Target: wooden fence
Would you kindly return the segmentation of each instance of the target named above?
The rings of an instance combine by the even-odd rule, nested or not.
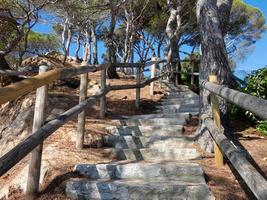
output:
[[[83,148],[84,141],[85,121],[85,108],[94,101],[100,100],[100,117],[104,119],[106,111],[106,94],[111,91],[115,90],[136,89],[136,103],[137,109],[140,105],[140,89],[162,78],[167,74],[161,74],[157,77],[154,77],[154,70],[157,64],[161,64],[166,63],[166,60],[157,61],[154,58],[154,61],[147,63],[140,63],[130,64],[124,63],[95,65],[75,67],[63,68],[47,71],[48,67],[44,66],[40,66],[39,74],[33,77],[25,79],[21,81],[2,88],[0,88],[0,105],[16,99],[21,96],[36,90],[36,100],[32,133],[29,137],[17,145],[11,150],[0,158],[0,176],[1,176],[14,166],[27,155],[31,152],[31,157],[29,165],[28,179],[26,191],[26,199],[31,200],[36,198],[38,193],[39,187],[40,172],[43,141],[56,131],[59,128],[70,120],[73,116],[78,115],[78,124],[77,131],[76,148],[79,149]],[[79,75],[80,75],[80,87],[79,104],[66,111],[51,121],[45,122],[45,111],[47,96],[47,86],[55,80],[68,78]],[[136,84],[129,85],[106,86],[106,70],[110,67],[133,67],[137,69]],[[87,97],[88,72],[101,71],[101,89],[100,93],[94,96]],[[151,66],[152,72],[152,78],[141,83],[141,68],[146,67],[147,66]],[[13,72],[9,72],[6,74],[16,74]],[[150,88],[154,88],[153,84]]]
[[[222,85],[218,85],[217,78],[214,74],[209,77],[209,81],[200,81],[201,88],[202,87],[210,92],[212,112],[212,117],[205,115],[201,116],[201,119],[205,124],[209,131],[214,141],[215,160],[216,164],[220,167],[224,165],[224,156],[227,157],[231,164],[239,174],[248,187],[258,200],[267,200],[267,181],[257,170],[225,135],[221,124],[219,105],[217,95],[226,100],[244,109],[253,113],[260,118],[267,119],[267,100],[261,99],[251,95],[247,94],[234,90]]]

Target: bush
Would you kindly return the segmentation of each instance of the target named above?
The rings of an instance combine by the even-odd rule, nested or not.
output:
[[[247,85],[243,87],[239,86],[236,89],[242,92],[265,99],[267,99],[267,67],[265,67],[258,70],[254,71],[249,75],[247,76],[245,80],[247,84]],[[261,132],[262,134],[267,135],[267,121],[263,121],[252,113],[248,111],[244,111],[244,110],[234,105],[232,105],[230,111],[232,115],[233,116],[239,119],[241,119],[249,123],[254,125],[257,124],[256,126],[257,130]]]

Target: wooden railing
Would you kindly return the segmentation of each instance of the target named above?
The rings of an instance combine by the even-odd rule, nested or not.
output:
[[[30,200],[36,198],[38,193],[43,141],[56,131],[59,128],[70,120],[73,116],[78,115],[78,121],[76,145],[76,149],[82,149],[84,142],[85,120],[85,108],[91,103],[100,99],[100,117],[104,119],[106,111],[106,94],[111,91],[115,90],[136,89],[136,107],[139,108],[140,104],[140,89],[167,75],[161,73],[159,77],[154,77],[156,65],[159,64],[163,65],[166,60],[155,61],[155,58],[154,61],[147,63],[140,63],[130,64],[124,63],[95,65],[75,67],[63,68],[47,71],[48,67],[46,66],[40,66],[39,74],[33,77],[25,79],[21,81],[2,88],[0,88],[0,105],[16,99],[21,96],[29,93],[37,89],[36,96],[36,100],[33,124],[32,134],[0,158],[0,176],[4,175],[9,170],[31,152],[31,157],[29,166],[28,179],[26,191],[26,199]],[[79,75],[80,75],[80,93],[79,104],[66,111],[52,120],[45,122],[45,111],[47,95],[47,86],[55,80],[68,78]],[[110,67],[132,67],[137,68],[136,84],[129,85],[106,86],[106,70]],[[87,97],[88,72],[101,71],[101,89],[100,93],[94,96]],[[147,66],[151,66],[152,78],[141,83],[141,68],[146,67]],[[152,83],[151,90],[153,95],[154,86]],[[13,72],[8,72],[8,74],[17,74]]]
[[[201,88],[202,87],[210,92],[212,112],[212,118],[207,115],[202,115],[201,119],[204,123],[208,129],[214,141],[215,161],[218,167],[223,166],[224,163],[223,156],[227,157],[231,164],[236,170],[257,199],[262,200],[267,200],[267,181],[236,147],[224,134],[224,131],[221,125],[220,113],[218,100],[217,95],[226,100],[244,109],[253,113],[257,116],[263,119],[267,119],[267,100],[261,99],[251,95],[247,94],[234,90],[222,85],[218,85],[217,78],[214,74],[209,77],[209,81],[200,81]]]

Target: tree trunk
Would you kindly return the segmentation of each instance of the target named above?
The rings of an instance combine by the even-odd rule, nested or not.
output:
[[[81,32],[79,32],[77,38],[76,44],[75,57],[76,61],[79,61],[79,53],[81,46]]]
[[[98,48],[97,39],[95,27],[92,27],[91,30],[92,43],[93,47],[93,64],[98,64]]]
[[[108,54],[109,63],[116,63],[116,51],[113,42],[113,38],[116,22],[116,17],[113,3],[115,3],[111,0],[109,0],[110,12],[110,18],[111,16],[110,23],[109,32],[107,36],[107,40]],[[108,68],[107,73],[109,79],[119,79],[119,76],[116,71],[116,66]]]
[[[227,84],[230,76],[229,77],[230,67],[229,69],[227,54],[222,31],[221,28],[219,15],[218,8],[216,5],[216,1],[210,0],[198,0],[197,7],[197,16],[199,27],[201,35],[201,53],[202,51],[200,70],[200,80],[207,80],[210,74],[217,74],[220,84]],[[199,142],[201,147],[208,152],[212,152],[212,143],[211,138],[208,132],[204,127],[203,124],[200,124],[198,132],[200,132]],[[207,114],[211,115],[211,110],[208,97],[210,95],[207,91],[200,89],[200,103],[201,101],[200,110],[200,115]],[[227,106],[225,102],[221,102],[221,112],[226,114],[227,110]]]
[[[167,60],[171,63],[171,67],[172,71],[177,71],[178,67],[179,69],[178,63],[180,62],[178,54],[179,54],[179,50],[178,43],[180,36],[179,32],[181,27],[181,19],[180,15],[182,10],[182,5],[183,1],[182,0],[178,0],[176,3],[172,0],[167,0],[168,8],[169,6],[170,15],[167,24],[166,29],[166,33],[169,39],[169,50]],[[180,82],[181,80],[181,75],[176,73],[172,73],[170,77],[170,80],[176,83]]]
[[[87,30],[86,29],[85,37],[86,37],[84,46],[83,57],[83,61],[89,63],[91,63],[91,35],[89,31]]]
[[[71,43],[72,38],[72,34],[71,30],[69,26],[67,26],[67,40],[65,46],[65,53],[63,63],[65,64],[66,61],[68,56],[69,56],[70,45]]]
[[[217,0],[217,5],[219,14],[220,24],[223,36],[225,36],[227,32],[227,26],[229,22],[229,19],[231,11],[233,0]]]

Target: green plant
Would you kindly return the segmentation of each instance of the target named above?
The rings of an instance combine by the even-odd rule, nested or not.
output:
[[[247,83],[245,87],[238,86],[236,89],[242,92],[246,93],[265,99],[267,99],[267,67],[265,67],[258,70],[254,71],[249,75],[245,78],[246,83]],[[246,111],[234,105],[231,105],[230,110],[232,116],[236,118],[241,119],[253,125],[256,125],[257,130],[261,132],[262,134],[267,136],[267,121],[263,121],[252,113],[248,111]]]
[[[258,125],[257,123],[256,129],[260,132],[262,133],[260,134],[264,134],[262,135],[267,136],[267,121],[262,121],[261,123],[260,121]]]

